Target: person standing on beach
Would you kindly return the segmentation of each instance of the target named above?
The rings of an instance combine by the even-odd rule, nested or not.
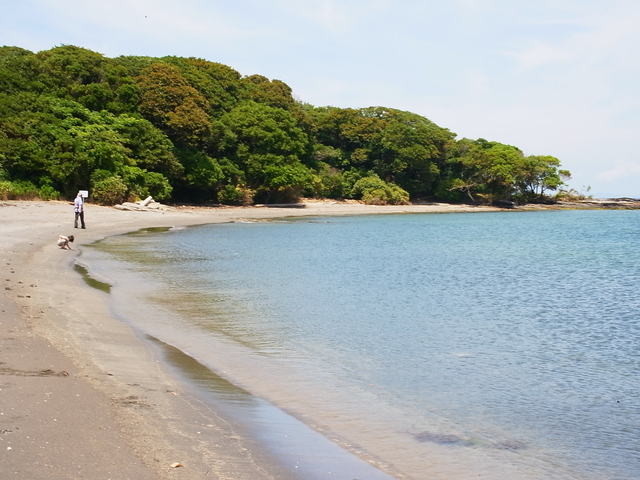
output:
[[[81,224],[81,228],[85,230],[84,211],[84,200],[81,192],[78,192],[76,199],[75,197],[74,206],[75,217],[74,224],[74,228],[78,228],[78,221],[80,218]]]

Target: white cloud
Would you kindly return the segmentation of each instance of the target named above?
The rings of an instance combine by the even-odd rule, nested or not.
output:
[[[600,172],[597,176],[598,178],[609,182],[621,179],[628,179],[628,177],[640,177],[640,161],[635,162],[631,161],[619,160],[620,161],[615,161],[613,167],[607,170]]]

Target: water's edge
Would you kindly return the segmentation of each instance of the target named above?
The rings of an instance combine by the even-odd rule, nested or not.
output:
[[[379,480],[401,479],[406,480],[411,478],[395,470],[393,466],[385,463],[362,450],[353,451],[336,437],[331,439],[306,424],[302,420],[222,377],[179,348],[144,332],[135,323],[112,310],[113,317],[132,329],[138,340],[150,346],[165,371],[195,397],[227,422],[234,424],[234,431],[240,431],[257,443],[265,451],[270,463],[274,462],[290,475],[290,479],[319,480],[330,478],[345,478]],[[74,271],[80,276],[86,285],[107,295],[111,295],[113,286],[92,273],[91,266],[78,257],[73,265]],[[127,234],[150,231],[150,229],[140,229]],[[167,228],[156,229],[159,233]]]

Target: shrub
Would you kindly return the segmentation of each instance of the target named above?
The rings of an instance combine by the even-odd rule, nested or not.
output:
[[[11,190],[12,185],[11,182],[7,181],[0,181],[0,200],[8,200]]]
[[[92,198],[95,203],[105,205],[113,205],[121,203],[127,199],[127,187],[120,177],[115,175],[97,181],[93,185],[92,194]]]
[[[341,189],[345,198],[359,198],[359,194],[355,190],[355,184],[360,180],[364,178],[369,176],[369,174],[363,170],[352,168],[352,169],[342,172]]]
[[[8,199],[17,200],[35,200],[39,198],[39,192],[37,187],[33,183],[26,181],[15,181],[10,183],[10,188],[8,196]]]
[[[56,200],[60,198],[60,193],[51,186],[49,185],[42,185],[38,190],[38,196],[43,200]]]
[[[255,191],[247,188],[233,185],[225,185],[218,193],[218,200],[220,203],[234,205],[250,205],[253,201],[253,196],[255,195]]]
[[[149,194],[155,199],[153,200],[161,201],[170,198],[173,189],[168,180],[163,174],[156,172],[145,172],[144,177],[144,182]]]
[[[37,188],[32,182],[22,181],[13,182],[6,180],[0,180],[0,200],[33,200],[37,199],[48,200],[57,199],[61,196],[59,192],[49,185],[45,185],[39,188]]]
[[[309,187],[305,192],[305,194],[310,194],[315,197],[339,199],[344,198],[344,183],[343,174],[338,170],[324,163],[319,163],[318,173],[314,175]]]
[[[409,194],[402,188],[392,183],[387,183],[374,174],[360,179],[355,183],[353,188],[354,196],[361,199],[365,203],[375,205],[381,205],[392,204],[396,205],[403,204],[407,204],[409,200]]]

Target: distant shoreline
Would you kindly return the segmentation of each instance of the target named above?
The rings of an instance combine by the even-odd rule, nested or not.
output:
[[[437,213],[483,211],[536,210],[585,209],[640,209],[640,200],[628,197],[614,198],[590,199],[570,201],[561,201],[550,203],[532,203],[520,205],[508,203],[504,206],[484,205],[477,205],[461,203],[454,203],[418,201],[403,205],[368,205],[358,201],[346,200],[329,200],[303,199],[297,203],[277,204],[257,204],[243,207],[218,204],[203,205],[185,204],[176,204],[162,205],[154,202],[148,207],[143,206],[141,202],[118,205],[112,207],[120,210],[137,211],[176,209],[181,210],[205,211],[211,209],[283,209],[283,211],[289,211],[313,208],[332,208],[333,212],[327,214],[343,214],[345,209],[351,209],[354,214],[361,213],[360,208],[372,208],[376,210],[368,213],[398,213],[408,209],[412,210],[417,209],[417,213]]]
[[[517,207],[521,209],[535,209],[536,207],[542,209],[598,209],[640,209],[640,199],[623,197],[619,198],[599,199],[588,199],[576,201],[565,201],[547,205],[543,204],[533,204]]]

